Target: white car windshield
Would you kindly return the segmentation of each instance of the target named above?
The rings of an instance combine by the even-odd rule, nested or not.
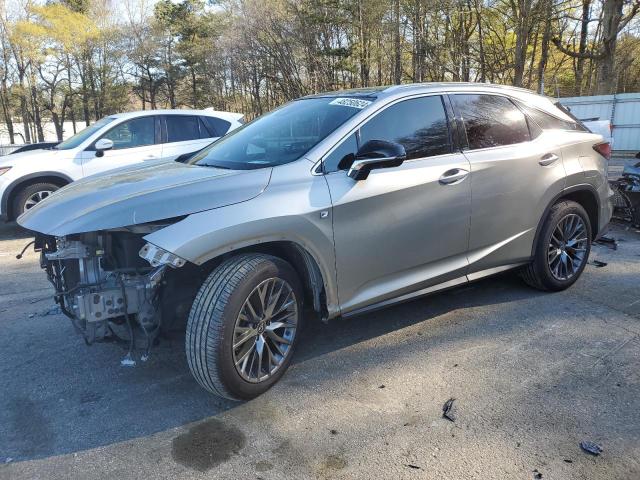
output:
[[[347,96],[343,97],[322,97],[306,98],[291,102],[249,123],[210,145],[187,161],[188,164],[241,170],[254,169],[285,164],[300,158],[345,122],[374,101],[376,97],[364,97]]]
[[[57,150],[66,150],[75,148],[103,127],[115,120],[115,118],[109,117],[104,117],[93,124],[87,127],[66,140],[60,143],[53,148]]]

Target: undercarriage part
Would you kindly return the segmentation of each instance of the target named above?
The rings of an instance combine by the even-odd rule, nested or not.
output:
[[[136,331],[145,346],[147,355],[161,327],[162,317],[160,310],[160,300],[167,264],[152,266],[138,255],[145,243],[141,235],[125,231],[90,232],[89,233],[58,238],[40,237],[36,239],[36,248],[41,251],[41,263],[56,291],[55,297],[62,310],[71,320],[88,344],[115,339],[126,340],[129,344],[129,358],[136,344]]]

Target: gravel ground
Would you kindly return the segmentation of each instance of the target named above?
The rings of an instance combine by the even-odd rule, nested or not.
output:
[[[149,361],[127,369],[118,363],[125,353],[118,345],[85,346],[68,321],[52,309],[51,291],[32,251],[19,262],[14,257],[29,238],[14,226],[0,227],[0,457],[0,479],[150,479],[174,478],[273,479],[351,478],[438,479],[639,479],[640,471],[640,233],[615,226],[611,234],[620,241],[617,250],[595,245],[591,258],[608,263],[601,268],[590,265],[574,287],[562,293],[545,294],[531,290],[510,274],[349,320],[308,325],[290,371],[279,384],[260,398],[244,403],[223,402],[201,390],[188,373],[181,338],[159,344]],[[605,450],[598,457],[585,454],[578,445],[583,440],[595,441]],[[442,404],[452,397],[454,422],[442,418]]]

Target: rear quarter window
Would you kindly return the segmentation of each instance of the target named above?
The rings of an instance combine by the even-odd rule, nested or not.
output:
[[[228,131],[231,125],[230,122],[216,117],[206,116],[202,116],[201,118],[204,122],[208,130],[212,137],[220,137],[225,135]]]
[[[576,121],[567,121],[552,115],[548,113],[520,102],[517,102],[520,108],[525,112],[527,116],[535,122],[538,126],[544,130],[552,130],[556,129],[578,131],[587,131],[586,127]]]

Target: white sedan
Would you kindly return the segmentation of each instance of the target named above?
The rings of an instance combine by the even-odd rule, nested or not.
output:
[[[244,123],[242,114],[208,110],[151,110],[125,113],[107,116],[50,149],[36,150],[0,157],[0,218],[4,220],[14,219],[59,188],[71,182],[87,176],[118,168],[156,160],[174,160],[182,155],[197,151]]]

